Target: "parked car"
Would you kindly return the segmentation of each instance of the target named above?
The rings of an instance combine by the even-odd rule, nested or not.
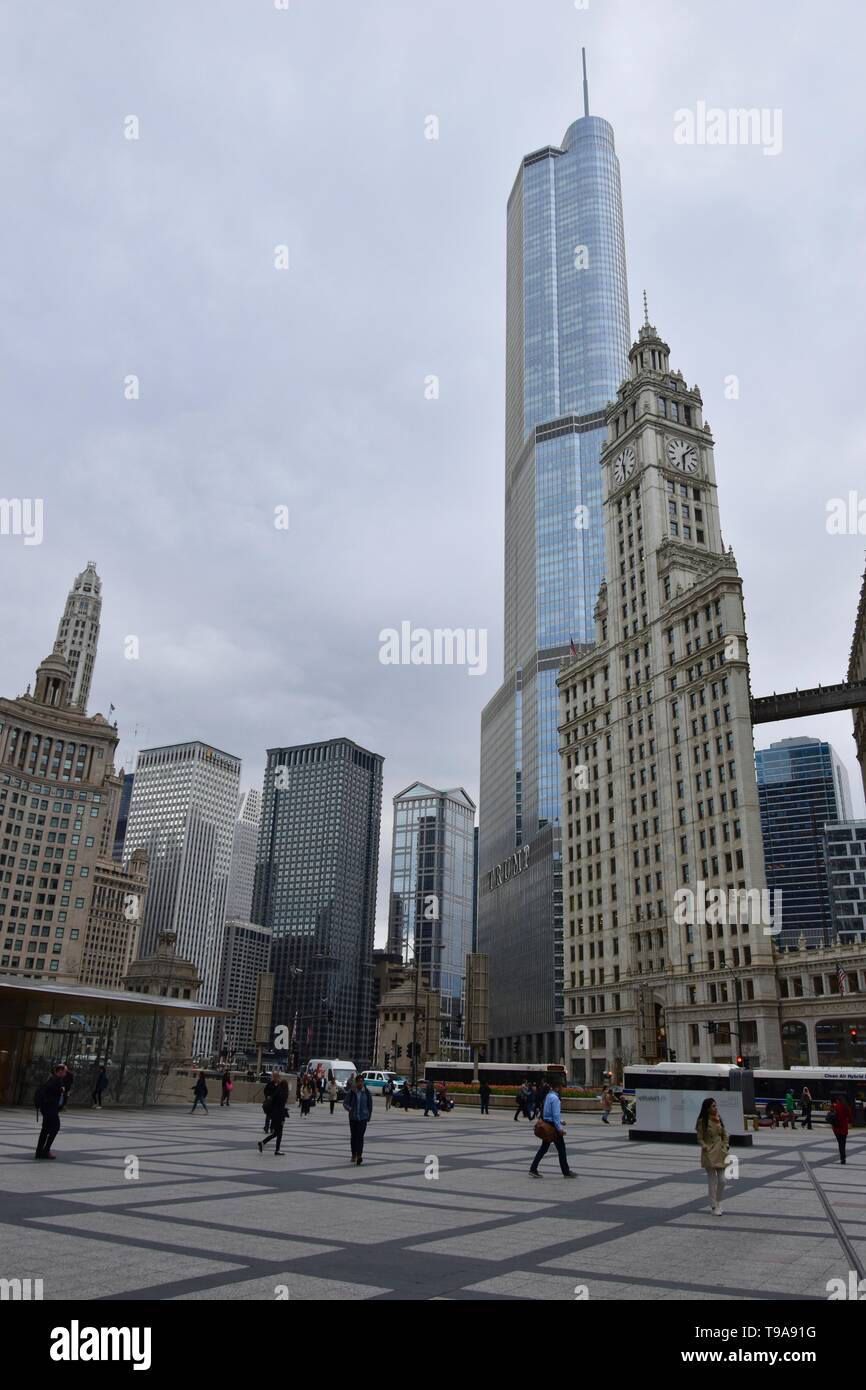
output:
[[[395,1105],[401,1106],[405,1104],[405,1096],[408,1092],[409,1100],[409,1108],[423,1108],[426,1104],[426,1085],[422,1083],[412,1087],[410,1083],[406,1081],[399,1097],[395,1097]],[[444,1106],[446,1112],[454,1108],[454,1101],[448,1096]],[[436,1101],[439,1108],[443,1108],[442,1102],[437,1091]]]
[[[393,1071],[377,1070],[369,1070],[361,1073],[368,1088],[375,1093],[381,1093],[389,1080],[393,1082],[395,1087],[395,1093],[400,1090],[405,1083],[405,1079]]]

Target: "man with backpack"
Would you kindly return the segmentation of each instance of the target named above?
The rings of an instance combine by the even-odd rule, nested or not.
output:
[[[56,1159],[55,1155],[50,1152],[51,1146],[61,1127],[60,1112],[65,1099],[64,1079],[67,1070],[62,1062],[53,1066],[51,1075],[37,1091],[35,1098],[37,1109],[42,1117],[42,1125],[34,1158],[39,1159]]]

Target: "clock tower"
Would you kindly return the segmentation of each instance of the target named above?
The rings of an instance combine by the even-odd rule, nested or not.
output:
[[[629,372],[606,411],[607,439],[601,453],[606,573],[595,608],[596,644],[587,654],[564,662],[559,679],[567,1032],[592,1040],[586,1056],[574,1055],[574,1070],[592,1084],[631,1061],[727,1061],[744,1054],[768,1067],[782,1064],[772,940],[779,928],[767,896],[750,712],[748,656],[741,582],[733,553],[722,544],[712,440],[699,390],[670,368],[670,349],[646,317],[629,355]],[[719,1025],[711,1035],[703,1026],[708,1019]],[[707,899],[721,910],[704,913]]]

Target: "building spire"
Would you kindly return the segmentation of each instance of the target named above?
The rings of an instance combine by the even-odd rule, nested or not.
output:
[[[586,51],[584,46],[581,50],[582,58],[583,83],[584,116],[590,116],[589,106],[588,87],[586,61]]]
[[[645,289],[643,292],[644,316],[644,326],[649,327],[649,322],[647,302],[647,294]]]

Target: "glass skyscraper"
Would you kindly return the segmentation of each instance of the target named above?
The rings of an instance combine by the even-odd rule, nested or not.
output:
[[[594,640],[594,608],[604,573],[600,452],[606,436],[604,409],[627,374],[630,338],[620,177],[612,127],[605,120],[586,114],[568,127],[561,147],[548,146],[523,158],[507,207],[507,255],[504,683],[482,714],[479,855],[478,950],[490,956],[491,1042],[494,1057],[531,1056],[562,1052],[562,921],[557,678],[562,657]],[[504,869],[517,849],[526,850],[517,873],[505,880]]]
[[[252,920],[273,930],[271,970],[274,974],[274,1025],[288,1028],[302,1063],[312,1057],[346,1059],[361,1067],[371,1062],[373,1047],[371,1001],[383,758],[344,738],[330,741],[268,750],[263,790]]]
[[[440,994],[441,1054],[458,1059],[468,1055],[464,1027],[465,1012],[464,987],[467,954],[472,950],[473,932],[474,839],[475,806],[463,788],[440,791],[418,782],[395,796],[388,945],[389,955],[398,955],[414,966],[417,959],[423,981]]]
[[[852,816],[849,783],[846,769],[830,744],[814,738],[787,738],[755,753],[767,882],[769,890],[781,890],[782,926],[779,946],[795,947],[801,933],[805,935],[808,947],[828,943],[835,934],[823,828],[828,824],[848,820]]]

